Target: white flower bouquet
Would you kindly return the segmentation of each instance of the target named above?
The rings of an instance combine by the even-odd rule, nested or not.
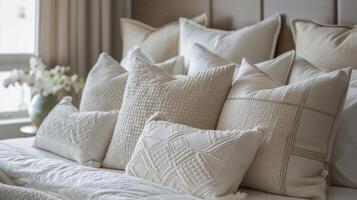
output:
[[[45,97],[52,95],[56,96],[62,91],[69,92],[73,90],[78,93],[83,87],[83,80],[76,74],[72,74],[70,71],[70,67],[61,66],[57,66],[50,68],[43,64],[42,60],[38,57],[32,57],[30,60],[30,70],[22,70],[14,69],[11,73],[9,77],[5,79],[3,83],[5,87],[14,86],[17,84],[21,85],[24,84],[28,85],[30,87],[33,94],[39,94]]]

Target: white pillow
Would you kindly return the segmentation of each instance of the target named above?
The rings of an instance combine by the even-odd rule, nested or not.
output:
[[[357,158],[357,137],[356,133],[357,129],[357,125],[356,121],[357,117],[357,70],[352,70],[351,78],[347,94],[345,103],[341,117],[339,129],[336,138],[334,149],[332,156],[330,167],[332,174],[331,178],[332,184],[340,186],[357,188],[357,160],[352,158]],[[289,82],[291,84],[311,78],[313,78],[328,73],[315,67],[302,58],[297,56],[293,66]]]
[[[281,195],[311,199],[326,199],[326,184],[325,177],[328,172],[327,168],[337,127],[337,123],[342,107],[350,77],[350,70],[340,70],[298,83],[284,86],[254,65],[246,61],[241,67],[238,80],[234,84],[223,107],[217,128],[219,130],[239,130],[252,128],[259,125],[268,127],[272,134],[270,141],[261,145],[251,166],[244,178],[242,185],[247,187]]]
[[[303,58],[314,66],[320,69],[329,71],[349,67],[357,68],[357,58],[356,54],[357,50],[357,27],[340,26],[332,25],[323,25],[312,21],[298,19],[300,20],[292,20],[291,27],[295,44],[296,54]]]
[[[193,48],[192,55],[190,62],[189,68],[188,75],[193,75],[206,70],[216,67],[224,65],[231,64],[231,62],[214,53],[210,51],[206,48],[201,45],[196,43]],[[293,50],[285,53],[273,59],[269,60],[256,64],[258,67],[264,71],[270,76],[277,80],[282,84],[286,84],[295,55],[295,53]],[[233,80],[236,80],[239,72],[239,64],[235,64],[236,68]]]
[[[102,53],[88,75],[82,95],[80,105],[80,111],[104,111],[119,110],[121,106],[128,75],[127,70],[131,70],[126,66],[130,66],[129,60],[133,59],[137,57],[152,63],[151,59],[143,53],[139,48],[135,48],[128,53],[127,58],[122,59],[122,64],[120,64],[107,53]],[[155,64],[157,66],[165,70],[174,75],[184,73],[184,61],[183,57],[175,57],[163,62]]]
[[[226,31],[207,28],[188,19],[180,18],[180,55],[184,55],[187,68],[192,54],[192,49],[195,43],[198,43],[205,47],[216,54],[234,63],[239,63],[243,57],[247,57],[255,63],[261,62],[270,59],[274,57],[275,49],[281,26],[281,20],[280,15],[274,15],[254,25],[234,31]]]
[[[145,54],[152,58],[154,62],[162,62],[168,59],[178,55],[179,32],[180,32],[178,21],[170,23],[158,28],[156,28],[135,20],[122,18],[120,22],[121,33],[123,45],[123,58],[127,55],[128,51],[135,46],[139,46]],[[192,18],[192,20],[204,26],[206,26],[208,22],[207,15],[203,14],[196,17]]]
[[[144,127],[145,123],[150,116],[159,111],[167,114],[168,120],[178,123],[186,124],[195,127],[205,129],[215,129],[219,115],[227,94],[231,86],[234,67],[234,65],[218,67],[193,76],[188,76],[180,78],[173,77],[165,71],[150,64],[146,63],[140,59],[136,59],[134,70],[130,73],[124,96],[123,104],[120,110],[113,137],[103,164],[106,168],[115,168],[124,169],[134,150],[137,141]]]
[[[107,148],[112,136],[118,113],[116,111],[106,112],[79,112],[71,103],[71,97],[64,97],[59,104],[55,106],[42,123],[36,135],[34,146],[76,161],[84,165],[95,167],[100,167],[102,161],[105,155]]]
[[[126,174],[146,179],[156,183],[171,187],[185,193],[205,199],[214,199],[221,197],[228,199],[233,199],[246,171],[253,160],[256,152],[258,148],[267,134],[264,129],[255,128],[250,130],[219,131],[215,130],[203,130],[179,124],[163,121],[160,116],[154,116],[148,120],[142,134],[139,139],[132,157],[125,169]]]

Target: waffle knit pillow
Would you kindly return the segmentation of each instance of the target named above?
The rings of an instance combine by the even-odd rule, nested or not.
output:
[[[357,160],[352,158],[357,158],[357,134],[356,136],[357,125],[356,121],[357,117],[357,69],[352,70],[350,82],[343,111],[341,115],[340,123],[331,160],[330,168],[331,174],[331,184],[346,187],[357,188]],[[328,73],[328,72],[319,69],[309,63],[305,60],[299,57],[297,57],[294,62],[289,82],[291,84]]]
[[[192,58],[189,66],[188,75],[193,75],[200,72],[216,67],[224,65],[231,64],[231,62],[214,53],[210,51],[206,48],[201,45],[196,43],[193,48],[192,54]],[[257,66],[269,75],[283,84],[287,82],[292,64],[294,60],[295,56],[295,52],[293,50],[285,53],[273,59],[269,60],[256,64]],[[233,80],[235,81],[237,77],[239,72],[239,68],[240,64],[236,64],[236,68]]]
[[[192,49],[195,43],[198,43],[205,47],[216,54],[234,63],[240,63],[243,57],[247,57],[255,63],[262,62],[266,60],[274,58],[275,49],[281,26],[281,20],[280,15],[274,15],[258,23],[257,24],[233,31],[226,31],[207,28],[188,19],[180,18],[180,25],[181,30],[180,35],[180,51],[179,53],[185,57],[186,68],[190,61],[192,53]]]
[[[119,114],[113,137],[104,161],[104,166],[110,168],[124,169],[131,157],[138,139],[148,118],[156,112],[160,112],[167,113],[167,119],[173,122],[180,123],[203,129],[215,129],[217,122],[220,113],[227,94],[231,87],[234,65],[218,67],[193,76],[178,78],[173,77],[165,71],[150,64],[146,63],[139,59],[136,59],[136,68],[130,73],[124,96],[123,104]]]
[[[244,175],[254,158],[256,152],[263,140],[266,134],[264,130],[257,128],[243,131],[237,130],[230,131],[202,130],[179,124],[163,121],[159,118],[153,118],[147,122],[142,134],[139,139],[132,157],[126,168],[126,174],[146,179],[156,183],[172,187],[182,192],[206,199],[213,199],[217,197],[233,197]]]
[[[131,51],[121,64],[120,64],[107,53],[102,53],[99,57],[96,63],[89,73],[85,85],[82,95],[80,105],[80,111],[104,111],[119,110],[121,106],[124,92],[128,76],[126,69],[130,66],[129,61],[138,57],[147,61],[147,62],[151,62],[150,58],[143,54],[139,48],[136,48]],[[173,74],[179,74],[183,73],[184,65],[183,57],[175,57],[161,63],[155,64],[159,67]]]
[[[356,54],[357,50],[357,27],[340,26],[332,25],[324,25],[308,20],[292,20],[291,27],[296,49],[296,54],[304,59],[316,67],[323,70],[328,71],[350,67],[357,69],[357,58]]]
[[[122,18],[120,27],[123,44],[123,58],[127,55],[128,51],[135,46],[139,46],[145,54],[152,58],[154,62],[162,62],[168,59],[178,55],[178,48],[180,28],[178,22],[174,22],[170,23],[158,28],[152,27],[148,25],[138,21],[131,19]],[[208,21],[206,13],[201,15],[191,19],[194,20],[193,21],[204,26],[207,26]]]
[[[271,141],[261,145],[251,166],[244,178],[242,185],[251,188],[277,194],[295,197],[313,199],[326,199],[326,187],[325,176],[337,127],[336,123],[345,99],[351,73],[350,69],[336,71],[318,77],[294,84],[283,86],[277,81],[249,62],[245,62],[241,67],[238,79],[232,87],[223,108],[218,124],[218,130],[224,130],[247,129],[260,125],[268,127],[272,133]]]
[[[95,167],[100,167],[102,161],[104,157],[113,133],[118,114],[116,111],[106,112],[80,112],[71,104],[71,97],[64,97],[59,104],[55,106],[42,123],[36,135],[35,142],[35,147],[49,151],[62,156],[76,161],[84,165]]]

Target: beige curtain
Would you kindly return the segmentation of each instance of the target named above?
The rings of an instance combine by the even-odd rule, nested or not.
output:
[[[39,30],[38,53],[45,63],[50,66],[57,65],[63,65],[70,66],[74,72],[79,74],[81,77],[85,77],[94,63],[97,57],[101,52],[105,51],[120,60],[121,50],[121,46],[119,28],[119,18],[124,15],[125,9],[124,0],[39,0]]]

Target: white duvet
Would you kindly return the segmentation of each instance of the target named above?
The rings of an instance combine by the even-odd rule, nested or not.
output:
[[[158,200],[168,200],[172,199],[179,200],[194,200],[199,198],[186,195],[167,187],[155,184],[145,180],[120,174],[63,162],[58,160],[38,158],[6,144],[0,142],[0,171],[1,169],[0,182],[7,183],[11,183],[33,189],[31,190],[21,187],[16,187],[0,184],[0,195],[36,195],[38,200],[46,199],[50,196],[68,200],[75,200],[86,199],[84,200],[99,199],[107,200],[116,199],[142,199],[149,200],[153,199]],[[17,196],[9,196],[9,198],[18,199]]]

